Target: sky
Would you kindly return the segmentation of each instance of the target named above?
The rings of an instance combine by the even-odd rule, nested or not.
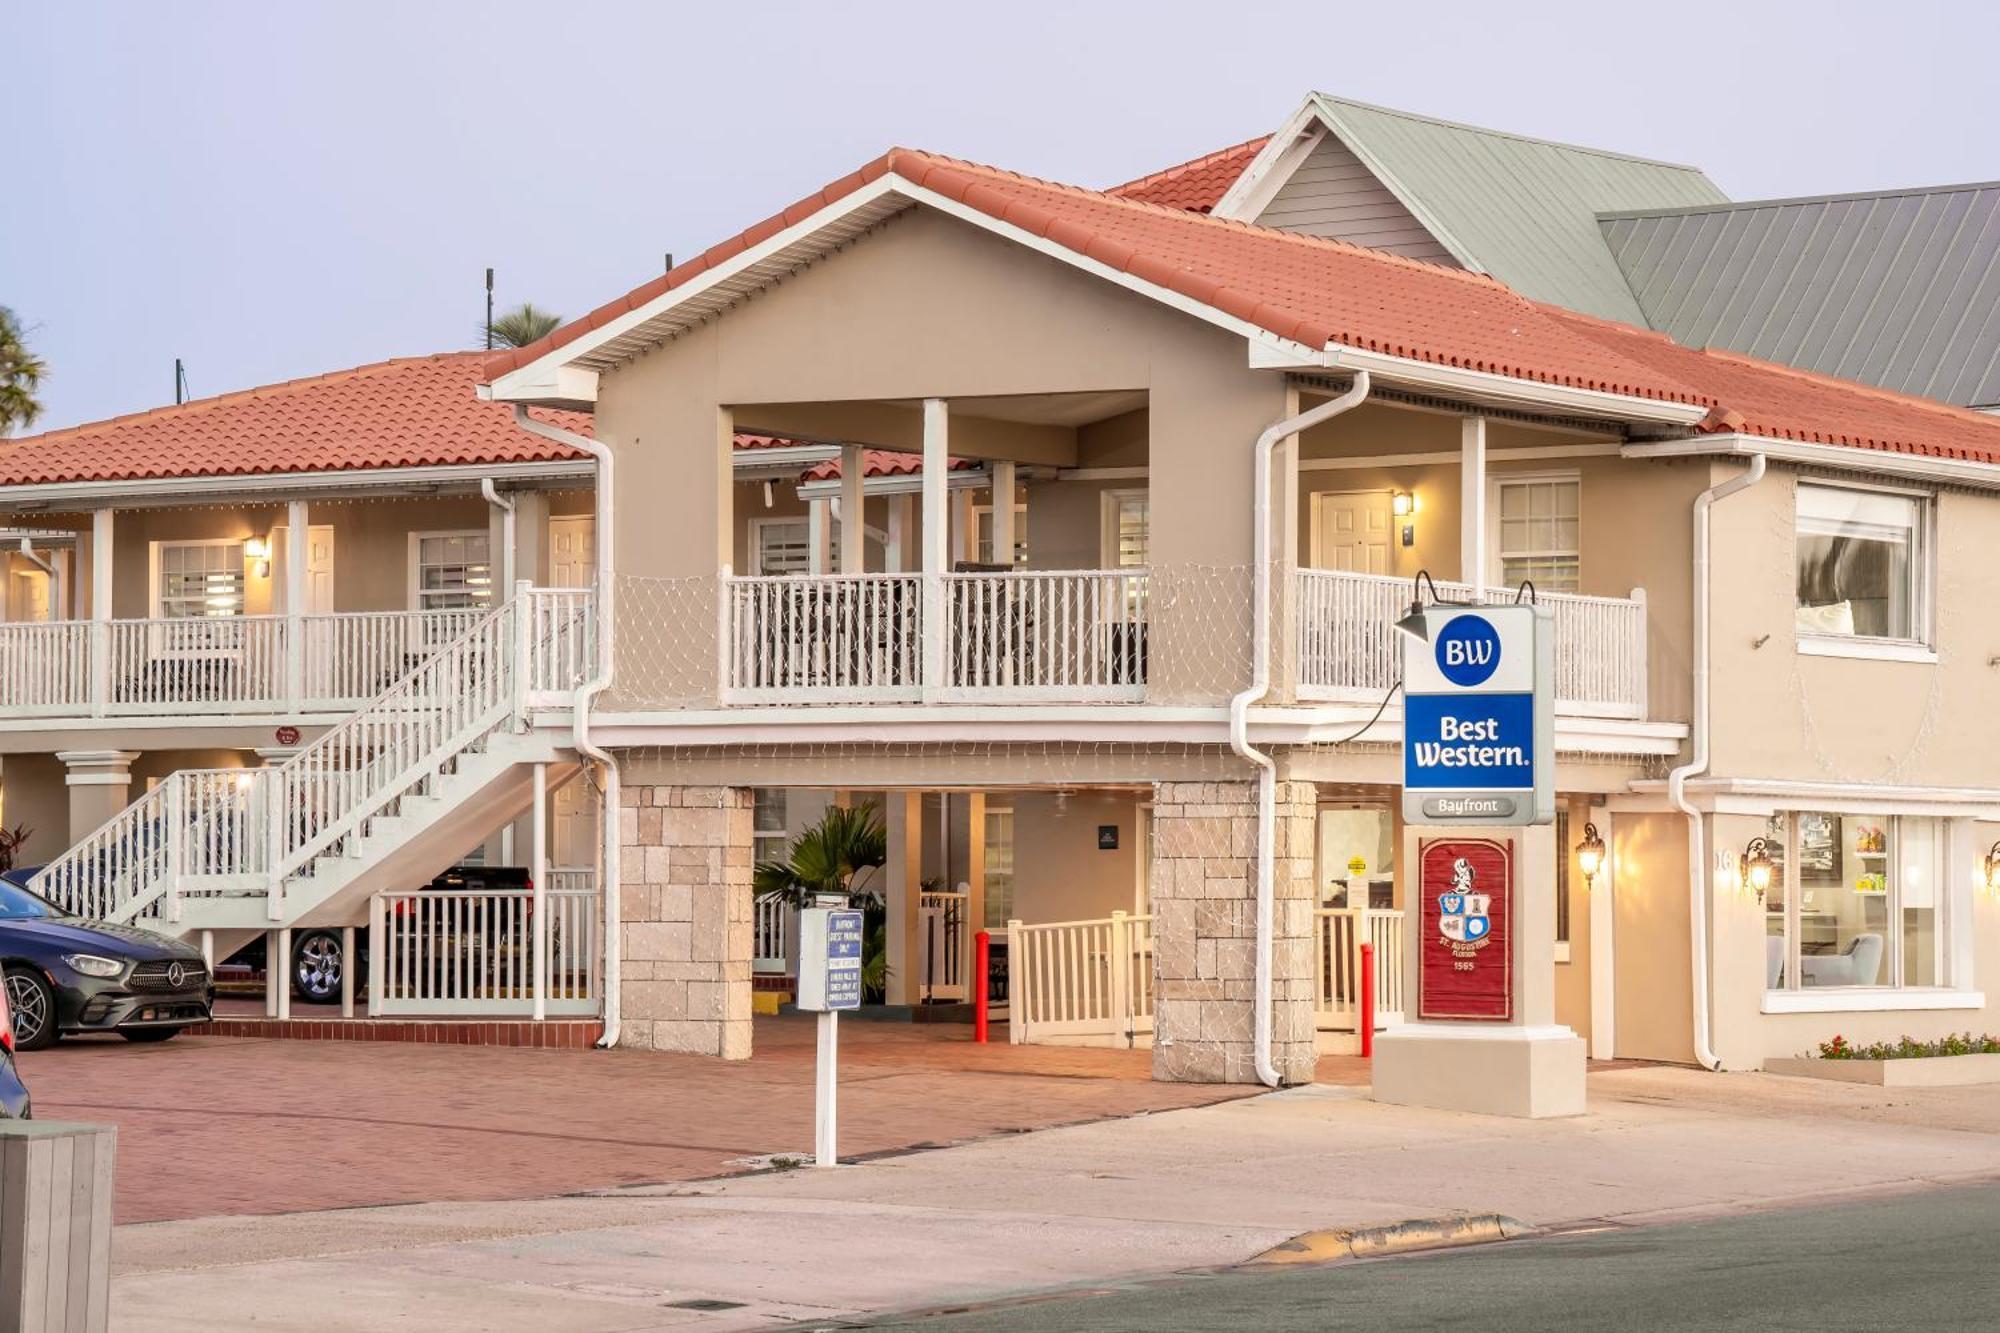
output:
[[[0,85],[11,127],[0,221],[0,304],[13,307],[48,366],[43,430],[171,403],[177,356],[197,397],[379,360],[480,345],[485,266],[496,267],[501,308],[525,299],[573,317],[657,274],[668,252],[690,257],[901,143],[1082,185],[1108,185],[1271,130],[1313,89],[1436,116],[1702,166],[1735,199],[2000,179],[1999,5],[1987,0],[1618,3],[1539,0],[1381,4],[1189,0],[958,3],[614,3],[608,0],[125,1],[52,5],[0,0]]]

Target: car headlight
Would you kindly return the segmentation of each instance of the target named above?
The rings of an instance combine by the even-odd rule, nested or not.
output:
[[[102,978],[112,978],[122,974],[126,965],[121,961],[89,954],[72,954],[65,956],[63,961],[74,971],[87,976]]]

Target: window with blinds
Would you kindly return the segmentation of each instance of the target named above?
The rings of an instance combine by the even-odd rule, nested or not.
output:
[[[1580,481],[1573,477],[1499,480],[1497,499],[1500,579],[1510,588],[1530,580],[1539,591],[1578,592],[1580,579]]]
[[[242,541],[194,541],[186,542],[164,542],[157,544],[159,616],[169,619],[180,619],[241,616],[244,612],[244,547]]]

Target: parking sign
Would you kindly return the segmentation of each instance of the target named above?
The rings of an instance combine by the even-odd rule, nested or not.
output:
[[[800,911],[800,969],[797,1008],[806,1011],[834,1012],[859,1009],[862,999],[863,912],[849,909],[810,908]]]

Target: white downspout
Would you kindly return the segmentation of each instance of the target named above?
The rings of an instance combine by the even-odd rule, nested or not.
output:
[[[1705,771],[1709,762],[1710,720],[1710,512],[1715,502],[1757,484],[1766,474],[1767,460],[1763,453],[1753,453],[1747,471],[1705,491],[1696,500],[1693,509],[1694,554],[1693,693],[1690,760],[1672,770],[1667,779],[1668,798],[1688,819],[1688,839],[1693,999],[1693,1039],[1696,1062],[1709,1071],[1719,1068],[1711,1032],[1708,944],[1708,856],[1702,815],[1684,793],[1687,780]]]
[[[516,504],[514,499],[499,492],[491,477],[482,477],[480,485],[482,495],[490,505],[502,512],[502,553],[501,586],[510,596],[515,585],[516,517]]]
[[[1230,744],[1234,752],[1258,768],[1257,898],[1254,967],[1253,1058],[1257,1078],[1267,1087],[1276,1087],[1281,1080],[1272,1062],[1272,958],[1275,906],[1275,797],[1276,765],[1271,756],[1249,745],[1248,709],[1268,692],[1270,681],[1270,479],[1272,454],[1283,440],[1334,417],[1361,403],[1371,390],[1368,371],[1356,371],[1351,387],[1345,393],[1301,414],[1274,423],[1256,439],[1253,462],[1253,608],[1252,677],[1248,687],[1233,697],[1230,706]]]
[[[620,893],[618,828],[621,793],[620,772],[616,761],[589,738],[589,715],[592,702],[611,682],[614,662],[613,619],[613,450],[597,440],[531,418],[525,405],[515,404],[515,424],[532,434],[589,453],[596,461],[595,513],[596,659],[594,674],[577,689],[573,705],[573,741],[579,754],[601,766],[604,780],[600,827],[601,894],[604,917],[604,1029],[598,1045],[601,1050],[616,1046],[620,1033]]]

